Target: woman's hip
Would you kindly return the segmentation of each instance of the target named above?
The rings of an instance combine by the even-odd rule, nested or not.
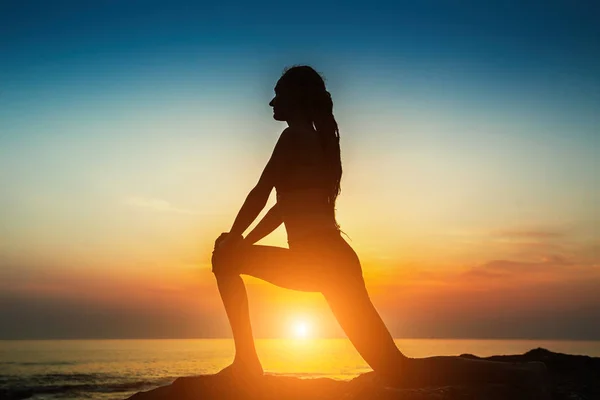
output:
[[[305,260],[303,264],[325,278],[338,279],[345,277],[362,278],[362,271],[359,259],[356,253],[348,243],[341,236],[339,231],[331,233],[313,235],[289,242],[290,251],[296,254],[298,258]]]

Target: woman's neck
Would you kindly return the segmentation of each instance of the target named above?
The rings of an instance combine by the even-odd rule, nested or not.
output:
[[[294,118],[287,120],[287,123],[290,128],[296,128],[303,129],[314,130],[313,124],[311,120],[309,118],[305,118],[297,117],[299,118]]]

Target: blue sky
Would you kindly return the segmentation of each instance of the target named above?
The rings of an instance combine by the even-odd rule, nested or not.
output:
[[[415,278],[414,271],[424,271],[447,283],[455,275],[490,265],[548,267],[543,280],[567,281],[573,272],[560,267],[575,264],[583,279],[560,287],[568,293],[598,278],[600,177],[600,47],[599,6],[593,2],[391,2],[213,3],[172,1],[14,2],[0,4],[0,224],[0,268],[11,310],[32,316],[30,327],[10,332],[13,337],[43,335],[44,330],[36,328],[32,302],[58,303],[47,315],[64,316],[85,300],[109,314],[120,308],[102,296],[122,280],[143,277],[135,307],[148,307],[148,294],[164,281],[179,291],[191,271],[203,271],[199,281],[215,294],[207,264],[212,237],[229,226],[245,194],[252,187],[283,125],[273,121],[268,104],[283,67],[307,62],[323,73],[334,99],[335,113],[341,128],[345,175],[338,207],[341,226],[352,238],[374,289],[388,276],[392,280],[412,276],[414,287],[425,288],[430,278]],[[469,332],[470,318],[483,318],[491,310],[457,312],[457,324],[453,329],[427,322],[411,331],[397,329],[396,335],[430,335],[429,330],[456,336],[487,336],[490,332]],[[584,324],[592,318],[592,310],[572,323],[589,327],[560,331],[555,337],[600,337],[600,327]],[[393,299],[382,295],[379,304],[395,327],[400,310]],[[52,332],[52,336],[87,335],[85,317],[79,325]],[[181,335],[208,335],[204,328],[188,321]],[[585,299],[568,309],[596,310],[599,304]],[[184,304],[222,315],[197,299]],[[533,279],[526,274],[514,277],[524,290]],[[285,235],[279,230],[271,243],[285,245]],[[158,327],[172,310],[151,318]],[[72,278],[88,291],[72,293]],[[526,329],[543,337],[548,328]],[[223,321],[209,333],[227,331]],[[431,299],[433,295],[419,292],[414,299]],[[115,325],[106,335],[124,335]],[[515,320],[523,318],[512,304]],[[133,322],[126,335],[136,335]],[[164,304],[180,304],[167,296]],[[91,277],[106,286],[95,287]],[[517,329],[508,336],[525,335]]]

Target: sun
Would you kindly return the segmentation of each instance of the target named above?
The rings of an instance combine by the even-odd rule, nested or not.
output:
[[[296,321],[293,326],[293,334],[295,338],[301,339],[308,338],[310,335],[310,328],[309,324],[305,321]]]

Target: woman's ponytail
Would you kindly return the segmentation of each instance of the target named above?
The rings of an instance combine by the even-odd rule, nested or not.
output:
[[[338,126],[333,114],[333,104],[330,93],[324,89],[315,99],[314,108],[313,121],[320,138],[325,157],[328,179],[328,200],[333,205],[340,192],[340,183],[342,174],[342,170],[340,148],[340,138]]]

